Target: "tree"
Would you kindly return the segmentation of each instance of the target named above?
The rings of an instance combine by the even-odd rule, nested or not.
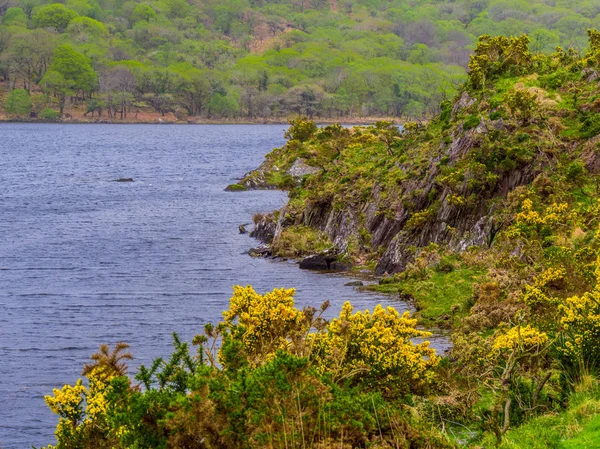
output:
[[[192,68],[181,74],[183,81],[182,83],[183,103],[190,116],[197,116],[201,114],[205,108],[210,98],[211,92],[211,88],[210,83],[203,72],[195,68]]]
[[[32,103],[28,92],[24,89],[13,89],[10,93],[5,103],[6,110],[8,114],[13,114],[20,117],[29,115],[31,111],[32,107]]]
[[[41,88],[46,94],[55,96],[57,98],[59,105],[59,112],[62,117],[67,96],[73,93],[71,80],[66,80],[62,74],[53,70],[49,70],[44,76],[40,83]]]
[[[11,40],[8,49],[6,57],[9,75],[14,85],[20,79],[23,83],[23,87],[29,92],[32,84],[39,81],[48,68],[56,43],[56,38],[53,34],[43,30],[33,30],[33,31],[15,35]]]
[[[55,28],[58,32],[63,33],[66,29],[70,21],[77,17],[77,13],[76,12],[66,8],[63,4],[57,3],[53,4],[42,6],[33,17],[33,21],[37,27],[48,28]]]
[[[52,62],[50,70],[60,73],[76,93],[86,93],[90,94],[97,86],[98,82],[96,72],[92,69],[90,60],[84,55],[78,52],[71,45],[60,45],[54,50]]]
[[[13,26],[19,26],[26,27],[27,23],[27,16],[21,8],[15,7],[10,7],[6,12],[2,20],[2,25]]]
[[[100,91],[104,96],[104,103],[108,111],[110,117],[115,117],[117,113],[120,113],[120,119],[127,118],[127,112],[131,105],[134,99],[133,94],[137,85],[135,76],[126,66],[115,66],[102,73],[100,80]]]
[[[208,105],[208,110],[209,116],[214,117],[221,118],[228,117],[232,117],[239,112],[239,104],[234,98],[229,95],[223,95],[218,93],[214,93],[211,97],[210,101]]]

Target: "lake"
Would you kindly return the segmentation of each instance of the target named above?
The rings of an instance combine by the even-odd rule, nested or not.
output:
[[[257,242],[238,232],[238,225],[251,222],[253,213],[270,211],[285,205],[286,193],[276,191],[224,192],[225,187],[258,165],[272,148],[283,145],[284,125],[90,125],[0,124],[0,448],[21,449],[54,443],[53,431],[57,420],[44,404],[43,396],[79,377],[83,365],[102,343],[128,342],[135,357],[130,370],[159,356],[169,356],[173,331],[188,341],[208,322],[217,322],[227,307],[233,285],[251,284],[261,293],[277,287],[296,287],[297,304],[319,306],[326,298],[332,301],[331,315],[348,299],[362,310],[383,302],[404,310],[406,304],[377,294],[360,293],[346,284],[348,276],[303,271],[292,263],[250,258],[245,252]],[[134,178],[134,182],[113,182],[118,178]]]

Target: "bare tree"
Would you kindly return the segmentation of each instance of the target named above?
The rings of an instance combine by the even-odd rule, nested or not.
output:
[[[110,68],[100,75],[100,91],[104,98],[106,108],[110,117],[113,118],[120,114],[121,120],[127,117],[127,113],[134,100],[134,94],[137,84],[134,74],[127,68],[123,66],[116,66]]]

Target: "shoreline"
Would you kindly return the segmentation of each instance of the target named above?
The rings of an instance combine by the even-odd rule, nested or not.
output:
[[[100,125],[104,124],[117,125],[284,125],[288,125],[291,118],[272,120],[252,120],[248,119],[216,120],[203,119],[199,120],[187,120],[189,121],[167,119],[163,120],[158,119],[154,120],[103,120],[85,120],[77,119],[55,120],[29,119],[11,119],[0,117],[0,124],[20,123],[39,124],[95,124]],[[341,119],[329,118],[313,119],[319,125],[331,125],[335,124],[357,126],[367,126],[372,125],[379,121],[387,121],[392,122],[398,125],[403,125],[407,120],[401,120],[396,117],[355,117]]]

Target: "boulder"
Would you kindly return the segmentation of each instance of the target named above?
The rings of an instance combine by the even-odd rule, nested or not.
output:
[[[323,271],[328,270],[330,262],[327,258],[321,255],[312,255],[314,256],[309,256],[303,259],[300,263],[299,268],[302,269]]]
[[[337,261],[332,261],[329,265],[329,270],[336,271],[349,271],[351,268],[351,266],[347,264]]]
[[[134,179],[132,178],[118,178],[112,181],[116,182],[134,182]]]

